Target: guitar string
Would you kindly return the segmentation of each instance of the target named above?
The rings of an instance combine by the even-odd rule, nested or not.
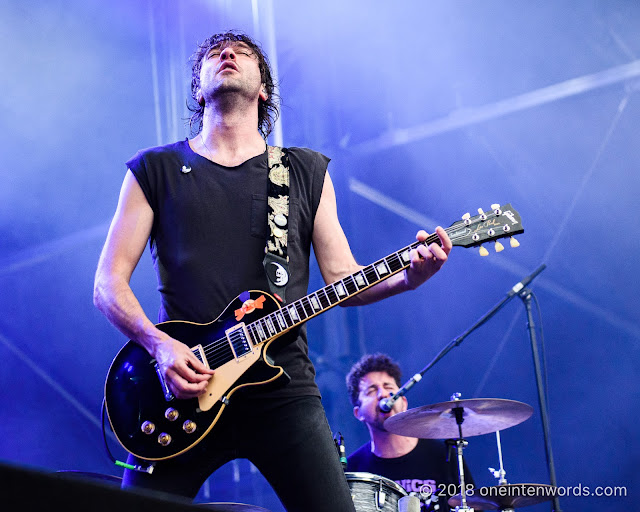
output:
[[[436,233],[427,237],[424,241],[417,241],[394,253],[380,260],[341,280],[326,286],[309,295],[295,301],[287,307],[294,306],[298,312],[297,305],[300,305],[307,318],[294,322],[290,327],[284,316],[285,329],[291,327],[308,319],[311,315],[307,315],[303,300],[309,302],[310,295],[316,295],[323,291],[328,300],[328,295],[326,290],[332,288],[335,284],[340,283],[347,279],[354,280],[354,276],[359,273],[363,273],[367,269],[374,269],[377,264],[392,257],[397,257],[402,260],[400,255],[407,251],[415,248],[421,244],[427,246],[439,239]],[[208,362],[216,364],[234,353],[233,352],[226,337],[216,340],[203,347],[203,352]],[[269,318],[274,326],[278,326],[275,315],[283,310],[279,309],[278,310],[257,320],[246,326],[248,330],[253,326],[254,333],[250,333],[250,337],[260,336],[255,325],[256,324]],[[452,233],[459,228],[452,226],[444,230],[448,234]],[[483,220],[479,216],[468,224],[471,225]],[[487,219],[497,216],[494,211],[487,215]],[[502,236],[496,237],[496,239],[510,236],[507,231]],[[338,303],[332,303],[329,298],[330,307]],[[356,290],[352,295],[356,294],[359,290]],[[409,265],[402,265],[405,268]],[[313,311],[313,307],[311,304],[311,310]],[[328,307],[322,309],[325,311]],[[270,331],[266,328],[266,332]]]
[[[209,362],[211,356],[225,356],[232,352],[230,347],[226,338],[221,338],[203,347],[203,351]],[[422,242],[416,242],[385,258],[385,260],[390,257],[395,256],[401,259],[399,255],[408,249],[410,250],[421,243],[424,244],[429,244],[437,238],[437,235],[433,235]],[[273,320],[280,309],[248,325],[247,328],[248,328],[261,320],[264,320],[269,317],[271,318],[274,325],[278,325]],[[308,296],[306,296],[290,304],[289,306],[294,306],[299,302],[302,306],[302,310],[306,312],[303,302],[305,300],[309,301]],[[330,287],[336,283],[331,284],[315,292],[316,294]],[[353,280],[353,275],[349,275],[342,280],[352,278]],[[369,267],[372,267],[376,264],[372,264],[367,267],[364,267],[360,272]],[[226,354],[220,354],[220,352],[224,352]],[[224,349],[229,346],[228,350]],[[296,324],[294,323],[291,327]]]

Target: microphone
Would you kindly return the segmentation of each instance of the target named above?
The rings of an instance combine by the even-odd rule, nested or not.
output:
[[[397,399],[396,396],[398,395],[392,395],[391,397],[382,399],[379,404],[379,407],[382,412],[389,412],[392,408],[394,404]]]
[[[415,383],[420,381],[422,377],[421,373],[416,374],[404,385],[396,393],[391,395],[389,398],[385,398],[380,401],[379,407],[382,412],[389,412],[392,408],[396,401],[406,393]]]
[[[339,431],[337,435],[338,436],[334,436],[334,442],[336,446],[341,464],[345,470],[347,466],[348,462],[347,460],[344,439],[343,435]]]
[[[507,294],[509,298],[520,292],[524,288],[541,272],[546,268],[546,264],[542,264],[541,266],[536,269],[533,273],[526,277],[515,285],[513,287]]]

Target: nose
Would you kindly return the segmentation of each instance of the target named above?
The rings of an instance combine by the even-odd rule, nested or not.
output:
[[[232,47],[228,46],[221,51],[220,55],[220,59],[223,60],[229,59],[234,60],[236,59],[236,55]]]
[[[380,388],[378,391],[378,399],[380,400],[389,397],[390,393],[389,391],[383,388]]]

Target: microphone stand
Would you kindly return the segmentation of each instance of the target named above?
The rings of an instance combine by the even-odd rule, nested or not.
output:
[[[530,338],[537,385],[538,397],[544,436],[546,456],[551,486],[557,487],[556,477],[550,440],[550,436],[549,425],[545,395],[535,330],[535,326],[531,306],[531,291],[525,287],[518,294],[524,303],[527,314],[527,324]],[[557,493],[555,492],[552,500],[554,512],[561,512]]]
[[[524,301],[527,313],[529,334],[531,343],[535,369],[539,403],[543,428],[546,455],[551,485],[557,487],[556,478],[550,441],[546,401],[544,397],[544,391],[533,318],[531,307],[531,292],[526,287],[536,276],[546,268],[546,264],[542,264],[531,274],[515,285],[504,298],[467,330],[454,339],[438,353],[433,360],[399,389],[391,398],[386,400],[385,406],[390,410],[396,400],[402,396],[417,382],[421,380],[422,376],[450,351],[461,344],[467,336],[490,319],[508,302],[517,295]],[[553,504],[555,512],[561,512],[557,496],[553,496]]]

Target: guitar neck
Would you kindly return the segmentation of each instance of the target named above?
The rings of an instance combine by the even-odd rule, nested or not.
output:
[[[343,302],[405,269],[410,265],[410,251],[420,245],[428,246],[433,242],[439,240],[437,234],[432,234],[424,241],[414,243],[375,262],[344,278],[326,286],[289,304],[285,305],[280,309],[245,326],[255,343],[260,343],[291,329]]]
[[[434,242],[439,242],[439,236],[434,232],[423,241],[417,241],[373,263],[346,277],[282,307],[278,310],[259,319],[245,326],[255,344],[262,343],[314,317],[405,269],[410,265],[410,251],[420,245],[428,246]],[[503,205],[493,204],[490,210],[485,213],[482,209],[478,209],[479,215],[472,217],[468,214],[445,229],[453,246],[471,247],[478,246],[485,242],[513,236],[524,232],[519,214],[510,204]],[[502,250],[501,244],[496,250]]]

